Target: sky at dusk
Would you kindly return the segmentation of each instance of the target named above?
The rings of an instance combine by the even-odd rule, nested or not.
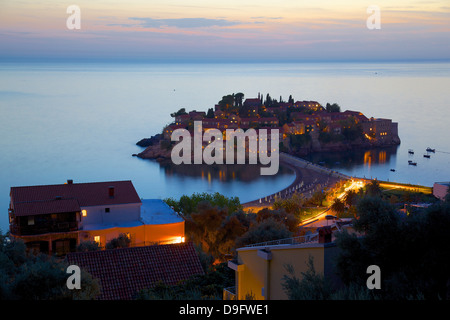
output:
[[[292,61],[328,61],[441,60],[450,59],[450,2],[446,0],[431,1],[421,0],[378,0],[372,1],[350,0],[317,0],[313,1],[287,0],[276,1],[270,0],[231,0],[223,1],[201,0],[101,0],[95,1],[13,0],[0,0],[0,61],[21,60],[94,60],[229,62],[269,61],[273,62]],[[73,30],[67,29],[66,22],[70,15],[66,10],[71,4],[80,7],[81,28]],[[369,29],[365,23],[372,14],[366,11],[371,4],[380,7],[380,29]]]

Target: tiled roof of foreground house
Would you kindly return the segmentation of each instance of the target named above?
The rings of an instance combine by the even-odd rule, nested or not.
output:
[[[175,284],[196,274],[204,274],[204,272],[197,254],[191,242],[186,243],[114,249],[98,251],[70,253],[66,258],[68,263],[76,265],[90,273],[95,278],[99,278],[102,290],[101,294],[98,298],[102,300],[130,300],[138,292],[143,289],[148,288],[160,281],[166,284]]]
[[[16,215],[28,215],[48,213],[67,212],[80,211],[79,207],[103,205],[110,205],[134,203],[140,203],[141,201],[131,181],[115,181],[103,182],[81,183],[74,183],[71,179],[67,184],[12,187],[10,193],[12,202]]]

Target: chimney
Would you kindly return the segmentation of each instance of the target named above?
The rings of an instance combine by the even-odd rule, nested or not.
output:
[[[67,184],[71,185],[72,183],[73,185],[73,180],[72,179],[68,179],[67,182]]]
[[[115,194],[115,190],[114,186],[111,186],[107,189],[109,189],[109,198],[114,198]]]

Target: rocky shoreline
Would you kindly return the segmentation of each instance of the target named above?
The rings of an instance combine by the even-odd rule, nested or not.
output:
[[[161,141],[163,140],[163,136],[161,134],[157,134],[149,138],[143,138],[135,144],[146,149],[141,152],[133,155],[142,159],[153,159],[159,162],[164,162],[171,158],[171,150],[162,146]]]

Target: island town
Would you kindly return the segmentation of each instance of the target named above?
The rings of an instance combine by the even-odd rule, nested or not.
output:
[[[279,134],[279,145],[280,151],[299,156],[303,156],[312,152],[335,151],[349,150],[353,148],[367,148],[377,146],[384,146],[399,145],[398,124],[390,119],[367,117],[362,112],[347,110],[342,112],[339,105],[327,103],[325,107],[316,101],[294,101],[291,95],[286,103],[280,96],[280,101],[273,99],[267,94],[265,101],[260,93],[257,98],[250,98],[243,100],[244,93],[225,95],[214,107],[204,111],[187,111],[183,108],[171,114],[173,122],[163,128],[162,132],[150,138],[145,138],[138,142],[139,146],[148,147],[136,156],[143,158],[150,158],[162,160],[170,158],[170,151],[172,147],[171,138],[174,131],[178,129],[187,129],[194,135],[194,121],[201,122],[202,131],[217,129],[223,132],[223,139],[227,129],[249,129],[264,130],[270,139],[270,133],[275,129]]]
[[[187,193],[179,199],[141,199],[130,181],[79,182],[69,179],[60,185],[11,186],[9,215],[10,231],[1,235],[3,260],[14,266],[6,270],[0,293],[6,298],[16,299],[183,300],[295,300],[450,299],[450,279],[448,275],[448,248],[442,240],[447,237],[445,226],[450,226],[450,182],[436,182],[432,188],[349,176],[307,161],[301,158],[308,153],[400,144],[398,124],[390,119],[367,117],[359,111],[342,111],[337,103],[323,105],[315,101],[274,100],[270,96],[245,99],[242,93],[226,95],[216,105],[205,112],[181,109],[171,115],[174,120],[155,136],[137,143],[146,149],[135,156],[167,162],[174,144],[170,137],[176,129],[185,129],[194,134],[194,121],[201,122],[202,130],[218,129],[222,132],[229,129],[279,130],[280,164],[294,171],[296,178],[288,187],[244,204],[237,197],[226,197],[218,193]],[[19,272],[32,272],[34,264],[47,272],[35,276],[35,282],[44,281],[51,290],[35,290],[20,282]],[[82,269],[80,289],[71,289],[66,284],[67,274],[64,267],[74,265]],[[382,271],[383,283],[375,272],[373,285],[367,285],[373,265]],[[427,251],[428,246],[433,246],[435,250]],[[20,267],[26,263],[27,271]]]

